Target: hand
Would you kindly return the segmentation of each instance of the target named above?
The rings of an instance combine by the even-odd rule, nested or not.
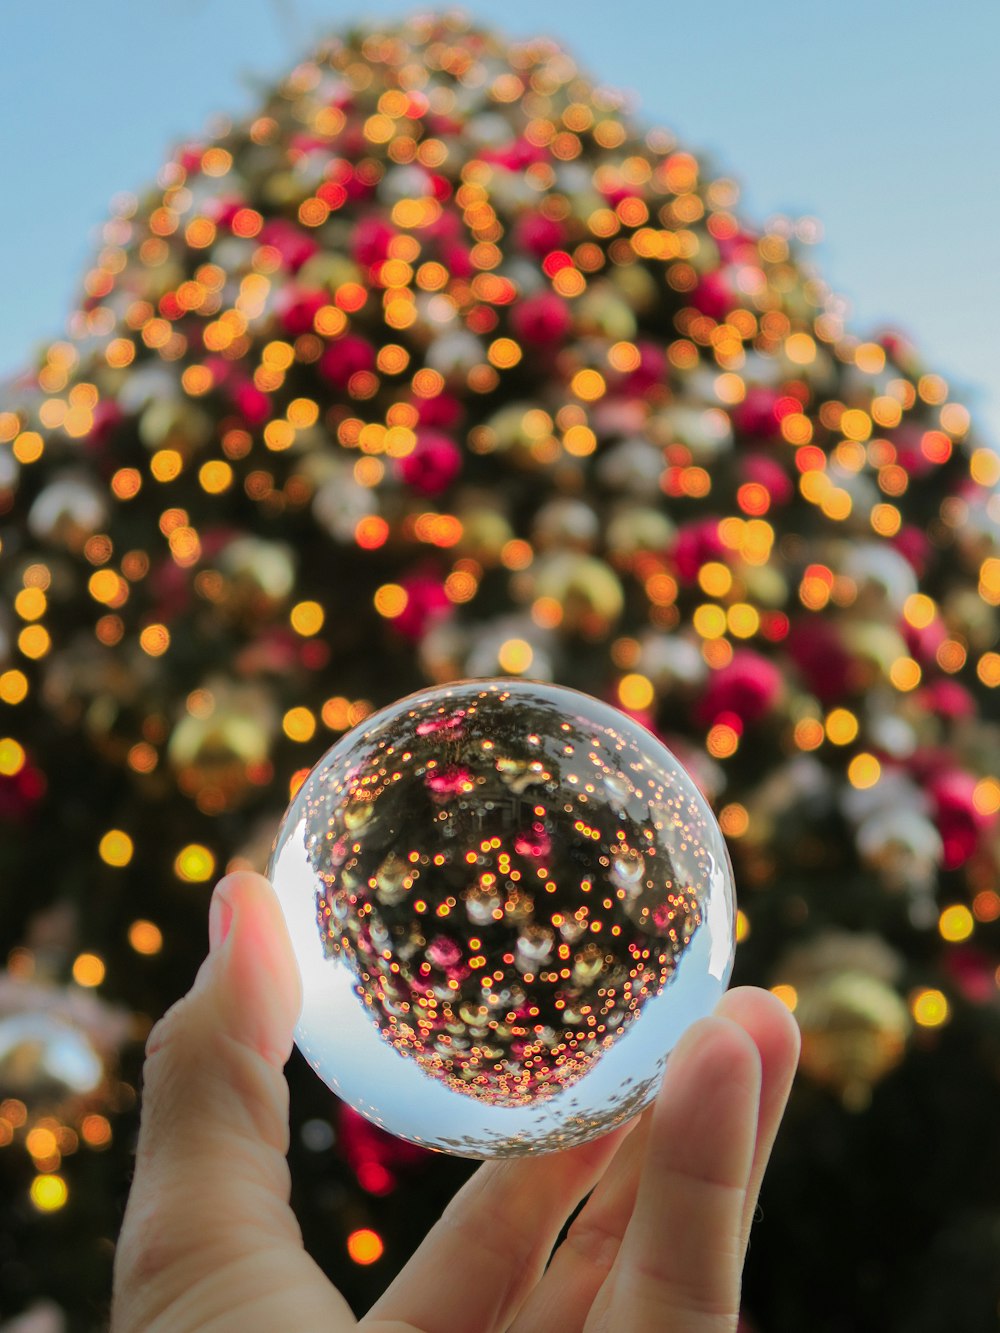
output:
[[[646,1329],[723,1333],[736,1328],[742,1267],[760,1183],[795,1071],[798,1030],[786,1008],[768,992],[745,987],[726,993],[714,1016],[696,1023],[677,1044],[656,1103],[634,1121],[597,1141],[560,1153],[485,1163],[455,1197],[409,1263],[361,1323],[302,1246],[300,1230],[289,1206],[288,1091],[283,1074],[301,1001],[297,969],[278,902],[264,877],[238,872],[219,883],[210,907],[211,950],[190,991],[149,1033],[136,1169],[116,1255],[111,1333],[396,1333],[626,1333]],[[567,1218],[590,1190],[592,1195],[554,1256],[551,1251]]]

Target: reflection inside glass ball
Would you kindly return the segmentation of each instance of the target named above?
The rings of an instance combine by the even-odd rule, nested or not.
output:
[[[268,870],[286,916],[302,974],[304,1002],[295,1040],[319,1075],[356,1109],[401,1138],[463,1156],[490,1156],[553,1150],[594,1138],[634,1115],[655,1096],[667,1054],[685,1027],[713,1009],[730,976],[734,946],[733,881],[725,841],[706,802],[672,754],[653,735],[616,708],[574,690],[522,679],[460,681],[414,694],[372,715],[333,746],[308,777],[285,816]]]

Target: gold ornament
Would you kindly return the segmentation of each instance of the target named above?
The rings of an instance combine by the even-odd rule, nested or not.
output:
[[[618,577],[608,565],[597,558],[559,551],[538,561],[535,577],[535,596],[553,599],[563,607],[562,629],[596,638],[608,633],[621,615],[624,607],[624,594]]]
[[[847,1109],[861,1112],[870,1104],[873,1086],[902,1060],[912,1025],[909,1012],[893,983],[902,970],[899,957],[878,937],[829,930],[811,943],[789,953],[778,973],[782,984],[792,986],[796,992],[795,1013],[802,1035],[801,1068],[812,1080],[835,1091]]]
[[[269,753],[276,730],[276,719],[268,695],[258,687],[231,688],[220,682],[211,683],[189,696],[188,711],[175,725],[167,746],[167,755],[181,790],[195,798],[200,808],[215,811],[236,805],[246,796],[253,785],[268,781],[271,776]]]

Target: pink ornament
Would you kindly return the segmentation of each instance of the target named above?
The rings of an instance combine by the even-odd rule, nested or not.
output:
[[[107,442],[112,439],[125,414],[117,402],[111,398],[101,398],[92,409],[92,425],[86,440],[87,449],[94,453],[99,453]]]
[[[668,370],[668,362],[666,354],[661,346],[647,341],[639,341],[637,345],[640,357],[639,365],[625,378],[623,387],[627,393],[643,397],[651,388],[665,380]]]
[[[352,237],[352,254],[355,261],[366,268],[384,262],[388,257],[390,244],[397,233],[391,225],[379,218],[366,218],[358,223],[354,229]]]
[[[465,233],[460,217],[453,211],[443,211],[438,218],[425,229],[428,240],[432,241],[442,246],[448,243],[455,243],[461,241]]]
[[[462,417],[463,408],[459,399],[448,393],[442,393],[430,399],[416,399],[414,404],[418,412],[419,420],[422,426],[437,427],[447,431],[457,426]]]
[[[170,623],[172,619],[186,612],[192,601],[191,581],[188,572],[167,557],[153,565],[149,577],[149,586],[154,612],[149,619]]]
[[[896,461],[912,478],[921,477],[931,471],[938,465],[925,455],[921,447],[924,432],[922,428],[911,425],[904,425],[895,431],[890,437],[896,449]]]
[[[357,170],[352,170],[351,174],[344,179],[343,184],[349,199],[353,202],[363,202],[368,200],[375,194],[376,184],[369,177],[359,174]],[[362,130],[358,129],[346,135],[343,150],[352,157],[365,152],[368,145]]]
[[[779,396],[774,390],[763,386],[752,386],[747,392],[743,401],[731,409],[731,418],[734,426],[741,435],[765,439],[772,439],[780,435],[780,417],[777,408]]]
[[[788,504],[795,494],[794,484],[785,469],[774,459],[761,454],[753,454],[746,457],[742,462],[740,470],[745,481],[756,483],[763,486],[770,496],[772,502],[777,505]]]
[[[744,723],[750,724],[764,716],[776,702],[782,687],[782,674],[774,663],[751,649],[740,649],[735,652],[729,664],[721,668],[710,677],[707,689],[698,707],[699,719],[706,724],[714,724],[722,713],[731,712]]]
[[[536,858],[547,856],[551,850],[551,839],[542,824],[536,822],[530,830],[517,835],[514,843],[515,849],[519,854]]]
[[[435,966],[443,970],[453,968],[459,964],[462,958],[462,950],[457,942],[446,936],[438,936],[429,942],[426,948],[426,957]]]
[[[430,177],[430,183],[433,196],[440,202],[444,202],[452,196],[453,192],[453,187],[450,181],[445,177],[438,174],[432,174]]]
[[[326,156],[329,152],[329,140],[305,133],[300,131],[289,136],[289,157],[293,161],[312,152],[321,152]]]
[[[46,791],[46,781],[42,772],[27,760],[16,774],[9,776],[0,776],[0,821],[14,822],[22,820],[29,816]]]
[[[565,238],[565,231],[561,223],[542,214],[533,212],[523,214],[516,224],[514,232],[514,240],[517,247],[540,259],[545,257],[550,251],[560,248]]]
[[[319,242],[293,223],[281,218],[266,222],[259,235],[259,244],[270,245],[277,249],[285,266],[293,273],[297,272],[320,248]]]
[[[228,385],[236,373],[236,366],[232,361],[218,355],[214,356],[209,355],[205,358],[203,363],[206,369],[211,373],[213,384],[216,388],[224,387]]]
[[[689,298],[691,304],[703,314],[707,315],[719,322],[723,321],[728,313],[734,308],[736,301],[734,290],[725,272],[721,270],[715,270],[702,276]]]
[[[462,453],[451,437],[435,431],[423,429],[417,432],[417,443],[413,451],[396,462],[397,475],[410,487],[422,495],[439,495],[448,488],[462,469]]]
[[[722,261],[727,264],[754,264],[759,262],[758,245],[758,238],[753,234],[745,230],[736,230],[730,237],[717,237],[716,242]]]
[[[468,789],[471,779],[468,769],[458,766],[440,770],[434,770],[425,777],[425,786],[436,796],[442,796],[451,797],[464,792]]]
[[[475,271],[469,247],[459,244],[450,244],[442,247],[441,260],[444,265],[451,273],[454,278],[467,279],[471,277]]]
[[[256,387],[252,382],[244,381],[232,389],[232,401],[248,426],[257,426],[270,419],[272,412],[271,400],[266,393]]]
[[[923,666],[928,667],[936,665],[936,653],[949,635],[943,623],[938,617],[927,625],[919,628],[904,620],[900,626],[910,654]]]
[[[439,579],[422,575],[415,575],[400,581],[407,594],[407,602],[402,613],[391,622],[405,638],[415,641],[421,639],[429,624],[452,612],[454,608]]]
[[[892,544],[908,561],[919,577],[923,577],[932,553],[932,547],[929,539],[923,530],[914,526],[903,526],[891,540]]]
[[[212,219],[219,227],[229,227],[237,214],[247,206],[245,198],[239,195],[225,195],[215,199],[207,200],[203,206],[205,215]]]
[[[977,708],[975,700],[971,693],[959,682],[949,679],[944,679],[933,682],[918,692],[918,702],[927,711],[952,720],[976,716]]]
[[[945,965],[952,981],[969,1002],[976,1004],[983,1004],[995,1001],[997,997],[997,988],[994,966],[988,955],[974,946],[963,945],[950,948],[945,954]]]
[[[285,332],[293,337],[313,331],[315,314],[330,301],[328,295],[320,290],[310,290],[297,287],[290,283],[280,294],[276,302],[276,308],[279,319]]]
[[[451,732],[461,735],[463,731],[463,720],[465,716],[465,709],[460,709],[454,713],[447,716],[429,719],[419,723],[416,729],[419,736],[444,732]]]
[[[248,677],[264,674],[285,675],[295,670],[302,640],[290,630],[277,626],[272,626],[258,633],[234,658],[233,665],[237,675]]]
[[[193,144],[185,146],[180,152],[178,159],[179,163],[187,175],[193,175],[200,172],[204,149],[202,145]]]
[[[938,773],[926,787],[932,802],[933,817],[944,844],[944,864],[947,869],[956,869],[965,863],[976,851],[982,830],[995,821],[995,816],[985,815],[977,809],[974,797],[977,780],[972,774],[953,768]]]
[[[369,372],[373,370],[376,362],[375,351],[369,342],[355,334],[348,334],[334,342],[325,350],[320,359],[318,365],[321,374],[330,382],[342,389],[346,388],[352,376],[359,372]]]
[[[719,534],[719,518],[693,519],[679,528],[672,556],[681,578],[688,582],[694,581],[702,565],[710,561],[724,561],[727,550]]]
[[[501,149],[484,151],[479,154],[481,158],[501,166],[512,172],[522,171],[533,164],[546,161],[548,154],[544,147],[534,144],[522,137]]]
[[[799,671],[806,685],[822,704],[829,705],[844,698],[849,691],[854,668],[854,660],[845,647],[835,626],[811,617],[798,620],[789,629],[786,642],[789,654]]]
[[[572,326],[572,317],[566,303],[554,293],[544,291],[526,298],[511,310],[511,327],[516,336],[525,342],[541,345],[561,341]]]

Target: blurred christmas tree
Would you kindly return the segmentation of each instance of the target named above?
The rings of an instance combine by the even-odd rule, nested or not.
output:
[[[590,83],[551,41],[508,44],[457,19],[428,17],[334,37],[265,96],[255,118],[181,147],[144,197],[119,196],[70,332],[9,387],[0,417],[0,789],[3,977],[0,981],[0,1308],[5,1315],[55,1300],[73,1331],[104,1326],[113,1245],[129,1177],[143,1034],[190,981],[204,950],[208,888],[226,866],[262,866],[289,793],[330,742],[374,709],[431,681],[501,674],[555,680],[614,702],[663,737],[711,798],[730,843],[741,895],[737,979],[775,987],[804,1029],[803,1068],[767,1183],[745,1282],[748,1325],[769,1331],[994,1329],[998,1303],[1000,1004],[998,635],[1000,459],[973,434],[968,413],[899,333],[864,341],[844,330],[838,303],[806,259],[811,223],[752,226],[736,212],[739,189],[661,131],[636,128],[616,93]],[[360,1310],[380,1291],[471,1168],[394,1142],[342,1109],[297,1056],[291,1064],[294,1200],[309,1248]]]

